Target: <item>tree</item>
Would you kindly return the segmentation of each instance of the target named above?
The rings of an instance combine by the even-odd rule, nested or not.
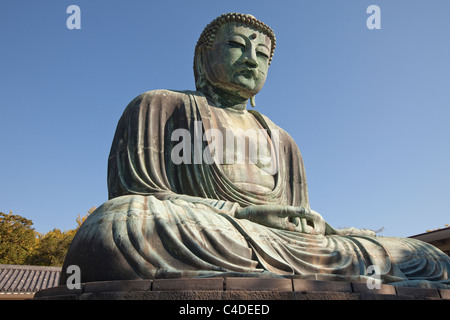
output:
[[[94,207],[90,208],[85,216],[81,217],[79,213],[76,219],[77,224],[77,228],[73,230],[76,232],[74,233],[76,233],[82,224],[87,218],[90,214],[96,210],[96,209],[95,205]]]
[[[32,252],[36,245],[36,231],[32,228],[33,222],[19,215],[14,215],[11,211],[8,215],[0,211],[0,264],[23,264],[30,252]]]
[[[79,213],[76,219],[77,227],[73,229],[62,231],[56,228],[44,234],[38,234],[38,243],[36,247],[28,257],[25,262],[32,265],[57,266],[62,266],[67,252],[72,241],[76,233],[81,225],[86,219],[96,208],[92,207],[85,216],[81,217]]]
[[[24,262],[27,264],[33,265],[54,266],[62,266],[65,256],[72,240],[74,235],[72,235],[70,231],[65,231],[63,232],[59,229],[56,228],[46,233],[38,235],[38,242],[37,246],[31,253]]]

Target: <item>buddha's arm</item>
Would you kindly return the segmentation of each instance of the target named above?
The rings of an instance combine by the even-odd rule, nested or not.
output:
[[[203,208],[212,212],[226,214],[234,217],[236,211],[239,207],[239,204],[233,202],[222,200],[213,199],[205,198],[200,197],[174,193],[170,192],[171,193],[165,193],[162,195],[153,194],[161,200],[169,200],[176,204],[182,205],[186,205],[202,209]]]
[[[245,207],[241,207],[238,203],[221,200],[204,198],[193,196],[171,193],[157,196],[161,200],[171,200],[174,204],[191,206],[200,209],[204,209],[214,213],[223,214],[239,219],[246,219],[258,224],[277,229],[294,231],[307,234],[326,235],[357,235],[376,236],[373,231],[366,229],[347,228],[343,229],[336,229],[329,225],[320,214],[313,210],[302,207],[275,205],[254,205]]]
[[[258,224],[273,228],[285,230],[295,231],[312,234],[326,234],[335,230],[327,225],[322,217],[317,213],[311,210],[301,207],[274,205],[254,205],[246,207],[242,207],[237,203],[222,200],[210,199],[173,193],[156,195],[160,200],[169,200],[173,203],[183,206],[190,206],[199,209],[205,209],[214,213],[224,214],[239,219],[246,219]]]
[[[254,205],[246,207],[242,207],[237,203],[228,201],[204,198],[193,196],[171,193],[156,195],[160,200],[169,200],[175,204],[194,207],[198,209],[204,209],[216,213],[225,214],[238,219],[246,219],[265,226],[278,229],[295,231],[304,233],[315,234],[330,234],[335,233],[335,230],[329,226],[317,212],[301,207],[274,205]]]

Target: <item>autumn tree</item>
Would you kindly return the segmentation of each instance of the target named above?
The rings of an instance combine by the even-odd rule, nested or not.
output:
[[[91,212],[95,211],[95,207],[92,207],[85,216],[81,217],[79,214],[77,218],[76,217],[77,227],[73,229],[62,231],[56,228],[44,234],[39,234],[37,247],[33,251],[26,260],[26,264],[49,266],[62,266],[65,256],[74,237],[79,228]]]
[[[30,254],[25,261],[26,264],[34,265],[53,266],[62,266],[65,256],[72,240],[73,236],[70,232],[66,231],[63,232],[59,229],[56,228],[44,234],[39,234],[37,247]]]
[[[14,215],[11,211],[8,215],[0,211],[0,264],[23,264],[28,256],[33,250],[36,245],[36,231],[32,228],[33,222],[19,215]]]
[[[82,224],[87,218],[90,214],[96,210],[96,209],[95,205],[94,207],[90,208],[85,216],[81,217],[79,213],[76,219],[77,224],[77,228],[73,230],[74,232],[75,233],[76,233]]]

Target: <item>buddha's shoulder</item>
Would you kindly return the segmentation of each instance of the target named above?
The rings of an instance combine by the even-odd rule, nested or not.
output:
[[[169,103],[173,103],[178,102],[176,103],[184,102],[188,101],[192,95],[204,96],[202,94],[196,91],[182,90],[158,89],[157,90],[153,90],[145,92],[136,97],[133,101],[149,101],[147,102],[154,101],[159,101]]]
[[[178,90],[159,89],[145,92],[139,95],[132,100],[125,109],[124,114],[126,115],[150,111],[151,110],[156,110],[163,111],[169,114],[178,110],[183,110],[192,106],[193,96],[204,97],[200,92],[186,90],[182,91]]]

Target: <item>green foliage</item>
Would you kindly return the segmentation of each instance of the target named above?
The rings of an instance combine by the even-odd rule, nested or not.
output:
[[[33,222],[19,215],[15,215],[11,212],[7,214],[0,212],[0,264],[23,264],[28,256],[33,250],[36,245],[36,231],[32,228]]]
[[[54,229],[44,234],[39,234],[38,239],[38,245],[25,260],[26,264],[34,265],[51,266],[62,266],[64,259],[75,233],[71,231],[65,231],[63,232],[59,229]]]
[[[62,231],[56,228],[46,233],[42,234],[35,231],[32,227],[33,223],[32,221],[18,215],[0,213],[0,264],[24,264],[50,266],[62,266],[65,256],[74,237],[77,231],[88,215],[94,211],[96,207],[92,207],[85,216],[81,217],[80,215],[76,218],[77,226],[75,229]]]

